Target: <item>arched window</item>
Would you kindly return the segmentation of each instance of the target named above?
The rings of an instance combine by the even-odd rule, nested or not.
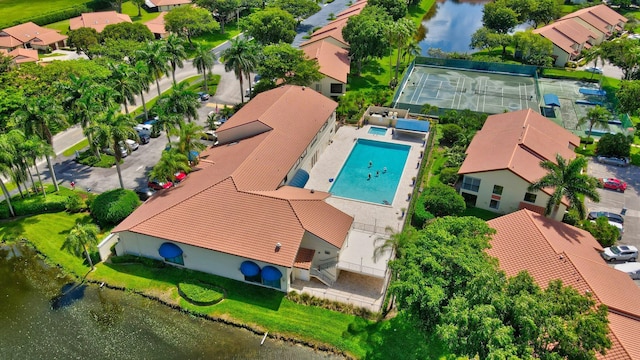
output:
[[[173,263],[180,265],[184,265],[183,252],[181,248],[175,244],[167,242],[161,245],[158,251],[160,255],[164,258],[165,262]]]

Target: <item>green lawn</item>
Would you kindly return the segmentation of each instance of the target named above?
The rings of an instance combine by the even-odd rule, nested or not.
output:
[[[75,151],[78,151],[83,149],[89,146],[89,144],[88,139],[84,138],[83,140],[69,148],[65,150],[64,149],[63,155],[66,156],[70,156],[74,155]]]
[[[68,18],[67,20],[64,20],[50,24],[44,26],[44,27],[56,30],[60,32],[62,34],[68,35],[69,31],[70,22]]]
[[[200,44],[204,46],[208,49],[212,49],[230,39],[240,34],[241,32],[235,21],[230,23],[225,24],[225,33],[221,35],[220,31],[216,31],[212,33],[203,34],[192,39],[194,44]],[[189,57],[193,57],[195,51],[188,46],[187,47],[187,53]]]
[[[472,216],[477,217],[486,221],[502,216],[504,214],[500,214],[490,211],[474,207],[467,207],[466,209],[461,216]]]
[[[122,4],[122,13],[130,16],[132,21],[136,23],[141,22],[143,23],[153,19],[159,16],[160,12],[148,12],[143,8],[141,8],[141,15],[142,16],[138,17],[138,8],[131,1],[127,1]]]
[[[7,24],[11,24],[15,22],[28,22],[32,18],[39,15],[66,9],[82,4],[91,2],[87,0],[33,0],[29,1],[21,0],[0,0],[0,6],[2,17],[0,20],[0,28],[4,28]]]

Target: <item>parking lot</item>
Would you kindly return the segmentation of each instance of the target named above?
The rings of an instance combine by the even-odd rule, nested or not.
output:
[[[624,234],[619,244],[633,245],[640,248],[640,202],[638,201],[640,189],[640,168],[635,166],[621,167],[600,164],[592,158],[588,165],[588,174],[597,178],[614,177],[626,182],[628,186],[624,193],[605,189],[598,189],[600,196],[600,203],[594,203],[587,199],[585,204],[590,212],[598,210],[612,212],[620,214],[626,208],[624,227]],[[635,281],[640,287],[640,280]]]

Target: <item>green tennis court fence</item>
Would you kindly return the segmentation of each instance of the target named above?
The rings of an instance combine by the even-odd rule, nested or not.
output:
[[[620,119],[622,123],[622,127],[625,129],[632,128],[634,128],[634,126],[628,114],[625,113],[620,115]]]
[[[415,60],[415,65],[421,65],[443,67],[447,67],[459,69],[465,69],[477,71],[483,71],[500,73],[517,74],[533,76],[537,73],[537,67],[530,65],[521,65],[475,61],[458,59],[431,58],[427,57],[417,57]]]

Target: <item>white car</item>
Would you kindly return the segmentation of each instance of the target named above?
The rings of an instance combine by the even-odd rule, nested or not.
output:
[[[126,145],[133,151],[137,150],[139,146],[139,144],[135,141],[130,139],[126,139],[128,140],[125,140]]]
[[[590,72],[596,74],[603,74],[603,72],[601,68],[597,67],[589,67],[584,69],[586,70],[584,71]]]
[[[617,260],[634,262],[638,257],[638,250],[635,246],[627,245],[618,245],[620,246],[615,246],[604,248],[602,255],[603,258],[608,261],[612,261]]]
[[[627,273],[632,279],[636,280],[640,280],[640,263],[638,262],[627,262],[627,263],[615,265],[614,268],[617,270]]]

